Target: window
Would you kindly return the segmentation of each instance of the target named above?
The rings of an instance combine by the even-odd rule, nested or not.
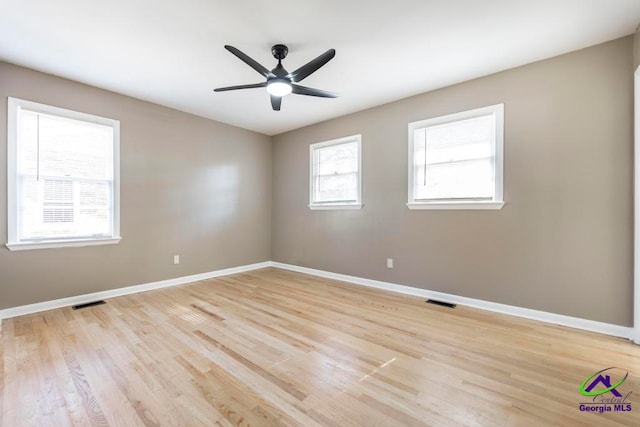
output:
[[[409,193],[408,208],[413,209],[500,209],[504,205],[502,188],[503,182],[503,104],[486,107],[417,122],[409,124]]]
[[[314,209],[358,209],[362,208],[361,201],[361,135],[352,136],[310,145],[310,201],[309,208]]]
[[[8,99],[8,248],[14,250],[116,243],[120,240],[119,233],[119,188],[118,181],[119,125],[118,121],[13,98]]]

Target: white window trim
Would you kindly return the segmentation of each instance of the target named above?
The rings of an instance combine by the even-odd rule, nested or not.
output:
[[[497,210],[502,208],[505,203],[503,199],[503,179],[504,159],[503,155],[504,135],[504,103],[489,106],[410,123],[408,127],[408,199],[407,208],[412,209],[464,210]],[[491,114],[495,114],[496,136],[495,149],[495,176],[494,183],[495,187],[493,200],[479,200],[449,201],[445,200],[423,201],[417,201],[413,199],[414,191],[414,132],[418,129],[472,118]]]
[[[309,165],[309,203],[308,207],[312,210],[357,210],[363,208],[361,195],[362,193],[362,153],[361,134],[350,136],[312,144],[311,143],[309,151],[310,158]],[[330,146],[343,144],[349,142],[356,142],[358,149],[358,175],[357,198],[355,202],[339,202],[321,203],[313,202],[313,155],[315,149],[322,148]]]
[[[49,240],[45,242],[30,242],[8,243],[7,242],[6,247],[13,251],[23,250],[40,249],[71,247],[79,247],[99,245],[116,244],[121,240],[121,236],[115,238],[78,239],[76,240]]]
[[[119,165],[120,153],[120,124],[118,120],[111,119],[57,107],[16,98],[8,97],[7,150],[7,208],[8,240],[6,247],[11,250],[22,250],[69,247],[90,246],[94,245],[115,244],[121,240],[120,231],[120,169]],[[113,189],[113,236],[108,238],[82,239],[61,239],[57,240],[49,239],[41,241],[19,242],[17,239],[18,209],[17,181],[17,136],[18,114],[20,108],[40,113],[53,115],[114,127],[114,157],[113,162],[114,166]]]

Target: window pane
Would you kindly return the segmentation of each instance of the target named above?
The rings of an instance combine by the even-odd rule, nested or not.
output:
[[[111,226],[111,200],[112,186],[111,182],[79,181],[76,183],[78,190],[78,210],[77,233],[81,235],[99,234],[104,235],[109,235],[112,233]]]
[[[347,201],[355,202],[357,199],[357,173],[352,173],[350,174],[338,174],[318,177],[316,181],[317,183],[315,201],[320,202]]]
[[[318,168],[315,174],[318,175],[328,175],[338,173],[345,173],[357,171],[358,165],[358,154],[357,150],[358,146],[356,142],[349,143],[326,147],[317,149],[316,151],[318,158]]]

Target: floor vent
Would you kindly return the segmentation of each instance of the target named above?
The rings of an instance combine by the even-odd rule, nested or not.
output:
[[[72,306],[73,310],[76,310],[85,308],[100,305],[105,304],[107,303],[103,300],[98,300],[100,301],[95,301],[87,303],[81,304],[76,305]]]
[[[426,303],[431,304],[442,306],[450,308],[455,308],[456,306],[456,304],[449,303],[441,301],[429,299],[429,300],[426,301]]]

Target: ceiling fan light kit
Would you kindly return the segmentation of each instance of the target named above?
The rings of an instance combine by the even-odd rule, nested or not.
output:
[[[265,87],[270,95],[271,103],[273,110],[279,111],[283,97],[292,94],[329,98],[335,98],[340,95],[332,92],[307,87],[296,84],[304,79],[316,71],[323,66],[335,56],[335,50],[331,49],[291,73],[288,72],[282,65],[282,60],[288,55],[288,50],[287,46],[281,44],[277,44],[272,47],[271,51],[273,55],[278,61],[277,66],[271,71],[238,49],[229,45],[225,45],[226,49],[259,73],[266,78],[266,82],[233,86],[214,89],[215,92],[219,92],[243,89],[260,88]]]
[[[267,90],[271,95],[281,97],[288,95],[292,92],[292,87],[290,82],[285,79],[275,78],[268,81],[267,86]]]

